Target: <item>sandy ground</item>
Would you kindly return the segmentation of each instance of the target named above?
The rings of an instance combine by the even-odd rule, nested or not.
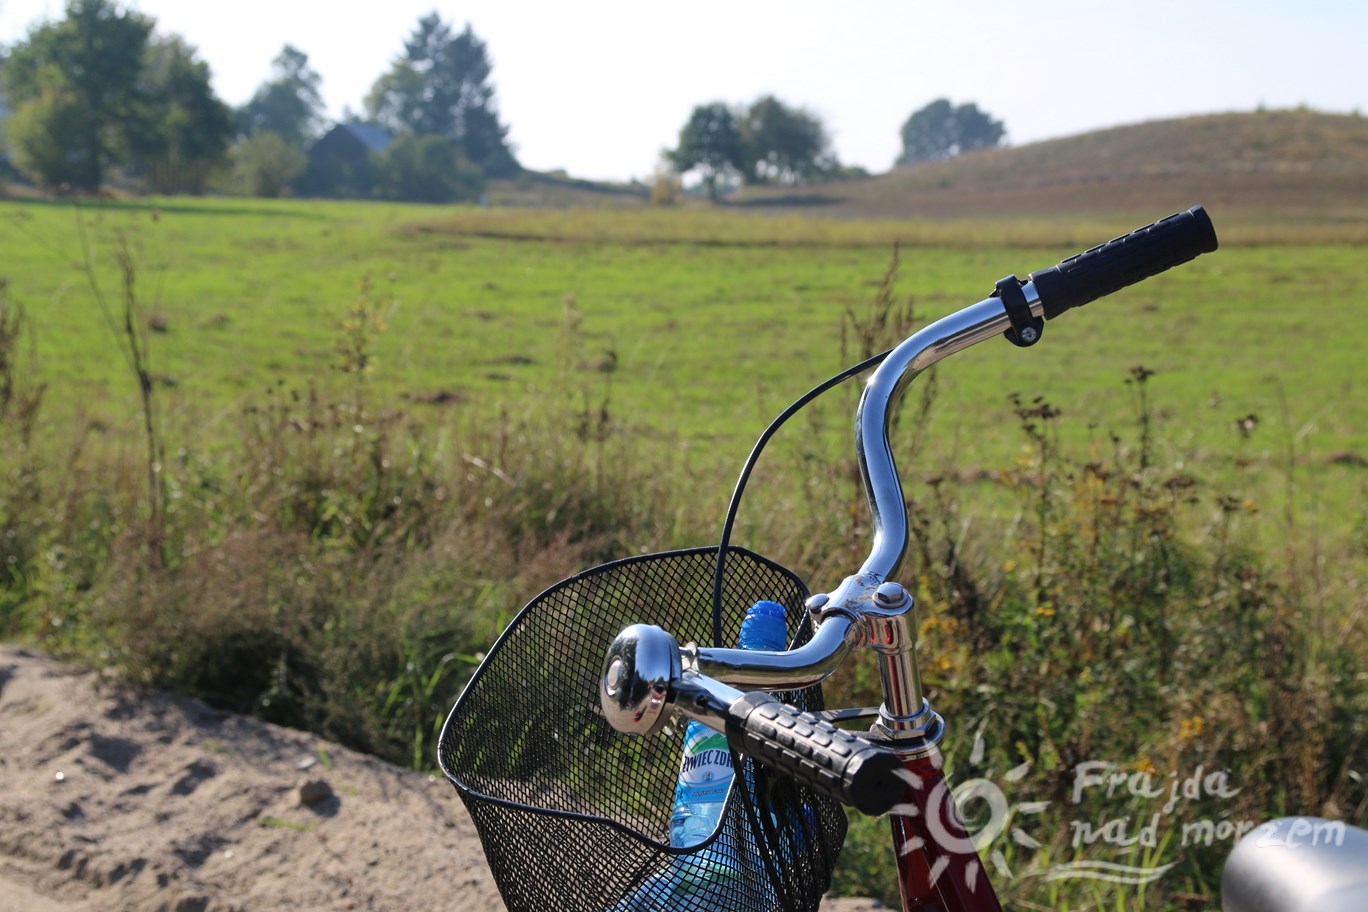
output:
[[[197,701],[163,694],[135,693],[104,675],[73,671],[34,651],[0,646],[0,912],[85,912],[161,910],[168,912],[227,912],[231,910],[503,910],[475,832],[454,790],[444,780],[401,769],[310,735],[212,709]],[[301,785],[312,780],[325,783],[330,796],[311,804],[301,801]],[[827,900],[827,912],[858,912],[878,907],[860,900]]]
[[[71,672],[47,657],[0,646],[0,910],[176,910],[318,909],[357,910],[448,908],[502,909],[476,835],[454,792],[445,781],[397,768],[309,735],[213,710],[198,701],[157,694],[136,694],[97,674]],[[311,779],[326,782],[333,795],[311,805],[301,802],[299,785]]]

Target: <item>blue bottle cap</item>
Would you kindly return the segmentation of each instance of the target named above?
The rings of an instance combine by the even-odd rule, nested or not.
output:
[[[743,649],[780,651],[787,648],[786,610],[784,606],[773,601],[763,600],[757,602],[749,608],[742,622],[737,646]]]
[[[760,600],[749,608],[747,614],[754,615],[772,617],[786,617],[786,609],[783,605],[773,601],[767,600]]]

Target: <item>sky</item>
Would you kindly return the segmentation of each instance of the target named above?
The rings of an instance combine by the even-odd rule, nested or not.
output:
[[[434,10],[459,29],[468,22],[488,46],[499,112],[523,167],[601,180],[646,179],[696,105],[713,101],[744,104],[768,93],[823,120],[841,162],[886,171],[900,151],[899,127],[913,111],[940,97],[975,104],[1006,124],[1008,142],[1017,145],[1122,124],[1191,114],[1305,106],[1328,112],[1368,111],[1368,3],[1363,0],[1147,0],[1125,3],[1108,0],[787,0],[692,0],[686,3],[604,1],[575,3],[516,0],[388,0],[373,4],[312,0],[131,0],[123,4],[155,18],[159,33],[182,35],[210,66],[217,92],[228,104],[241,105],[270,74],[270,62],[287,42],[304,51],[322,79],[322,93],[332,119],[361,110],[367,90],[398,55],[420,17]],[[0,0],[0,43],[13,44],[40,20],[62,17],[61,0]]]

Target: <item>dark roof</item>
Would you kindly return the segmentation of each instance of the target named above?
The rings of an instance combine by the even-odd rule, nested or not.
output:
[[[340,124],[335,128],[347,131],[370,151],[375,152],[383,151],[394,138],[387,130],[372,124],[355,122]]]

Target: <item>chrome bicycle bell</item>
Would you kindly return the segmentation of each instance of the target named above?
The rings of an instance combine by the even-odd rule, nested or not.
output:
[[[600,680],[599,695],[604,715],[613,728],[625,734],[652,735],[665,725],[674,699],[674,686],[683,675],[679,644],[670,634],[657,626],[637,624],[625,628],[615,639],[608,650]]]

